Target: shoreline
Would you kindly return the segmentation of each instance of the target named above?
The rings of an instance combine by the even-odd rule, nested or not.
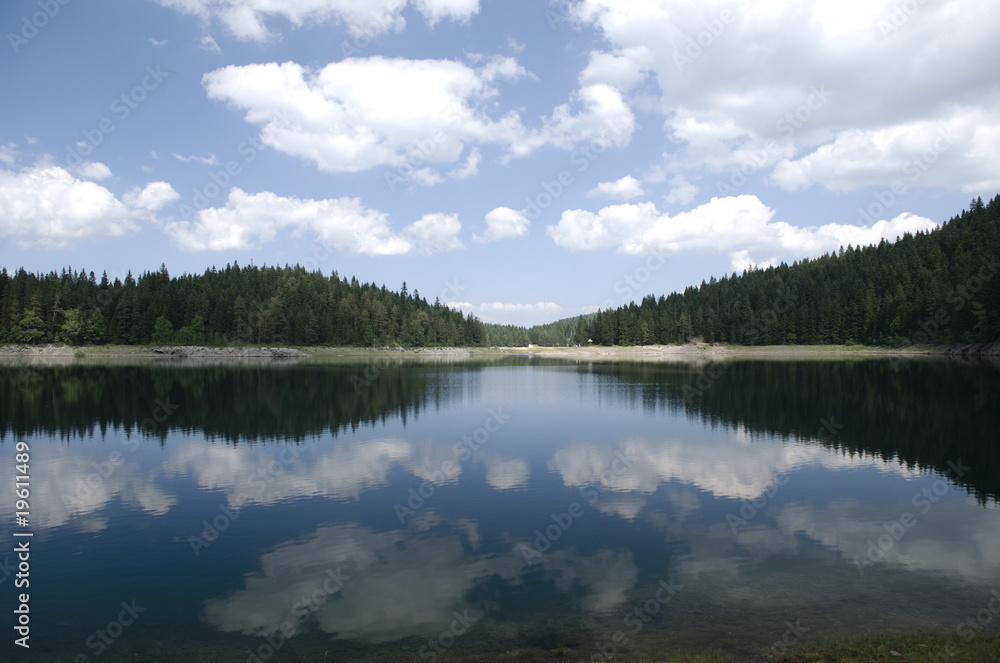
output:
[[[49,359],[113,359],[124,358],[172,360],[181,359],[256,359],[293,361],[379,357],[416,358],[471,358],[477,356],[519,356],[560,358],[582,360],[659,360],[663,361],[714,360],[749,358],[797,359],[899,357],[1000,358],[1000,343],[980,344],[955,344],[943,346],[910,346],[894,348],[872,346],[808,345],[742,346],[726,344],[691,343],[684,345],[540,347],[423,347],[415,348],[387,347],[377,348],[325,346],[296,347],[240,346],[209,347],[203,346],[123,346],[9,345],[0,346],[0,358]]]

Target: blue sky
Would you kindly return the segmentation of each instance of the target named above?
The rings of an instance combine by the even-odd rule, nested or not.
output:
[[[674,1],[320,0],[136,0],[128,3],[97,0],[11,0],[0,6],[0,86],[0,266],[45,271],[71,266],[121,276],[166,266],[173,275],[229,264],[297,264],[398,288],[401,284],[497,323],[540,323],[675,290],[752,265],[789,261],[934,226],[966,207],[973,196],[1000,192],[999,14],[987,0],[739,0]]]

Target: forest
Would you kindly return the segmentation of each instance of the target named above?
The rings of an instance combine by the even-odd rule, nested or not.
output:
[[[121,279],[70,268],[43,274],[0,269],[0,343],[93,345],[114,344],[357,346],[372,347],[574,345],[638,345],[684,343],[694,340],[750,345],[793,344],[859,344],[899,346],[914,343],[990,342],[1000,340],[1000,202],[1000,194],[985,205],[981,198],[937,229],[862,247],[849,246],[820,257],[716,278],[668,295],[651,295],[615,309],[528,328],[488,323],[409,292],[405,282],[399,290],[294,267],[228,265],[196,275],[170,276],[166,268]]]
[[[981,198],[973,199],[968,209],[931,232],[904,235],[895,242],[881,241],[877,246],[849,247],[813,260],[808,259],[712,280],[664,297],[647,296],[640,302],[597,313],[589,324],[580,326],[571,342],[619,345],[684,343],[693,339],[748,345],[800,344],[855,344],[899,346],[913,344],[946,344],[956,342],[990,342],[1000,340],[1000,221],[1000,194],[984,205]]]

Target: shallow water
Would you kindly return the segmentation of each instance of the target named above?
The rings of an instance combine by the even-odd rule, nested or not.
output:
[[[625,652],[723,649],[742,657],[777,656],[802,641],[917,630],[951,632],[986,608],[1000,584],[1000,375],[995,367],[934,361],[740,361],[718,364],[592,363],[513,357],[436,363],[139,365],[0,368],[0,473],[13,477],[17,440],[31,448],[31,660],[93,661],[428,660],[505,654],[504,660],[551,660],[559,650],[572,660],[601,660]],[[0,499],[3,540],[14,541],[14,500]],[[4,658],[24,657],[5,637]],[[998,632],[999,614],[984,628]],[[3,585],[15,581],[4,565]]]

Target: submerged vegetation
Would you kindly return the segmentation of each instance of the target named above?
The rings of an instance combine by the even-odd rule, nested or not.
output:
[[[70,269],[44,275],[0,269],[0,343],[236,345],[243,344],[287,344],[301,346],[429,346],[630,345],[685,343],[693,339],[748,345],[800,344],[891,345],[1000,341],[1000,194],[985,205],[979,197],[964,211],[935,230],[865,247],[848,247],[822,257],[724,276],[664,297],[651,295],[618,308],[529,328],[486,323],[408,290],[404,282],[399,292],[333,274],[327,277],[300,267],[241,267],[236,264],[194,275],[170,276],[165,268],[121,279]]]

